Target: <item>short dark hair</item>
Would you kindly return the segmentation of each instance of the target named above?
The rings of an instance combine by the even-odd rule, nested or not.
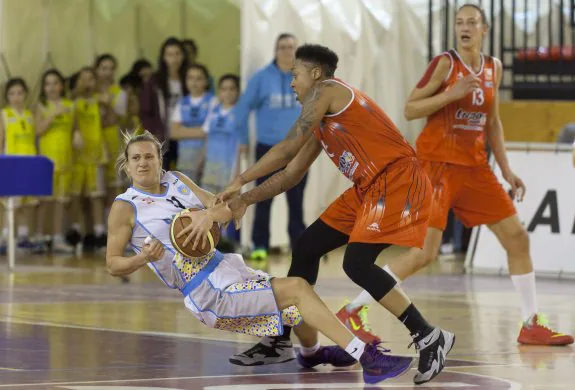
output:
[[[94,65],[94,68],[98,68],[102,62],[103,62],[107,60],[111,61],[113,64],[114,68],[117,68],[117,59],[112,54],[108,53],[104,53],[96,57]]]
[[[137,75],[130,73],[128,73],[120,78],[119,83],[121,88],[131,87],[134,89],[138,89],[141,84],[141,80]]]
[[[8,96],[9,90],[15,86],[21,86],[24,90],[27,95],[29,91],[28,87],[24,79],[19,77],[15,77],[17,78],[12,78],[7,81],[5,86],[4,95],[6,102],[8,101]]]
[[[94,77],[95,78],[97,78],[95,70],[92,67],[88,66],[84,66],[78,71],[69,77],[68,82],[68,86],[70,91],[73,91],[76,87],[79,78],[82,73],[87,72],[91,73]]]
[[[196,43],[193,39],[184,39],[182,42],[184,46],[190,46],[193,50],[195,55],[198,55],[198,47]]]
[[[297,40],[294,34],[290,33],[282,33],[277,36],[275,44],[275,49],[277,52],[279,41],[290,38],[291,39]]]
[[[296,59],[312,63],[321,67],[324,74],[328,77],[333,77],[339,60],[337,54],[325,46],[314,44],[305,44],[296,49]]]
[[[490,26],[485,12],[483,8],[478,5],[470,3],[465,3],[467,4],[464,4],[458,8],[456,14],[461,10],[466,7],[470,7],[473,8],[479,12],[483,23],[489,27]]]
[[[240,86],[240,77],[234,74],[228,73],[221,76],[218,83],[218,87],[221,87],[222,83],[227,80],[230,80],[234,82],[239,92]]]
[[[210,91],[210,79],[211,77],[209,71],[205,65],[199,63],[196,63],[189,65],[187,69],[186,74],[187,76],[187,71],[194,69],[196,69],[200,71],[204,76],[206,80],[206,91]]]

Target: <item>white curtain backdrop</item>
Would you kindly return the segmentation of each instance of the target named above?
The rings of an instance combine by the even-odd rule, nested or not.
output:
[[[403,105],[410,90],[416,83],[426,65],[426,30],[422,20],[409,8],[409,4],[404,0],[244,0],[238,3],[241,7],[241,74],[244,85],[254,72],[271,61],[276,37],[283,32],[290,32],[296,35],[300,44],[305,42],[324,44],[336,52],[340,59],[336,76],[364,91],[378,102],[396,123],[409,140],[414,140],[420,127],[417,123],[407,123],[403,117]],[[304,207],[306,224],[312,223],[330,203],[351,184],[323,154],[311,169],[306,189]],[[289,244],[287,232],[287,204],[283,195],[275,198],[271,219],[271,246]],[[251,245],[251,222],[255,207],[251,207],[243,223],[242,244]]]

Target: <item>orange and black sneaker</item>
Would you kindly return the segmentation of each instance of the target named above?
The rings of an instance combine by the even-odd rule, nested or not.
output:
[[[380,344],[381,340],[379,337],[372,333],[368,323],[367,316],[368,306],[361,306],[348,312],[347,305],[344,305],[336,314],[336,316],[354,335],[367,344],[375,342]]]
[[[549,345],[560,346],[572,344],[574,342],[574,338],[570,335],[560,333],[555,331],[548,326],[548,323],[544,316],[535,313],[528,321],[524,322],[517,340],[519,344],[530,345]]]

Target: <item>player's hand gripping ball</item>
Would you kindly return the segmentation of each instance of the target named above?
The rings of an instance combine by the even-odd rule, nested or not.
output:
[[[189,258],[196,258],[205,256],[214,250],[220,239],[220,228],[217,222],[214,222],[205,237],[199,237],[199,243],[195,249],[193,248],[195,239],[192,239],[188,244],[184,244],[189,235],[195,233],[190,228],[193,223],[194,211],[202,211],[196,208],[191,208],[177,215],[173,220],[170,227],[170,237],[173,247],[182,255]],[[187,227],[188,232],[179,237],[177,236]]]

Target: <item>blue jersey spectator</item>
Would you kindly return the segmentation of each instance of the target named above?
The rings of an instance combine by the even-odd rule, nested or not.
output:
[[[185,174],[195,182],[200,184],[201,178],[201,174],[205,156],[204,141],[204,133],[202,128],[210,110],[218,102],[211,92],[208,92],[208,85],[209,73],[205,66],[198,64],[189,66],[186,76],[186,85],[191,94],[182,97],[177,103],[171,118],[171,140],[178,140],[178,153],[177,170]]]
[[[247,121],[249,114],[252,110],[256,112],[256,159],[259,159],[276,144],[283,140],[298,117],[301,111],[301,106],[297,101],[291,87],[291,68],[295,59],[296,39],[292,34],[280,34],[276,41],[274,61],[255,73],[249,81],[247,87],[237,105],[237,120],[241,128],[247,131]],[[269,248],[270,232],[270,215],[272,200],[257,203],[252,237],[254,246],[253,259],[265,259]],[[307,175],[299,184],[286,193],[289,210],[289,218],[288,231],[292,246],[305,229],[303,218],[303,196]],[[257,180],[258,185],[266,180],[269,176]]]

